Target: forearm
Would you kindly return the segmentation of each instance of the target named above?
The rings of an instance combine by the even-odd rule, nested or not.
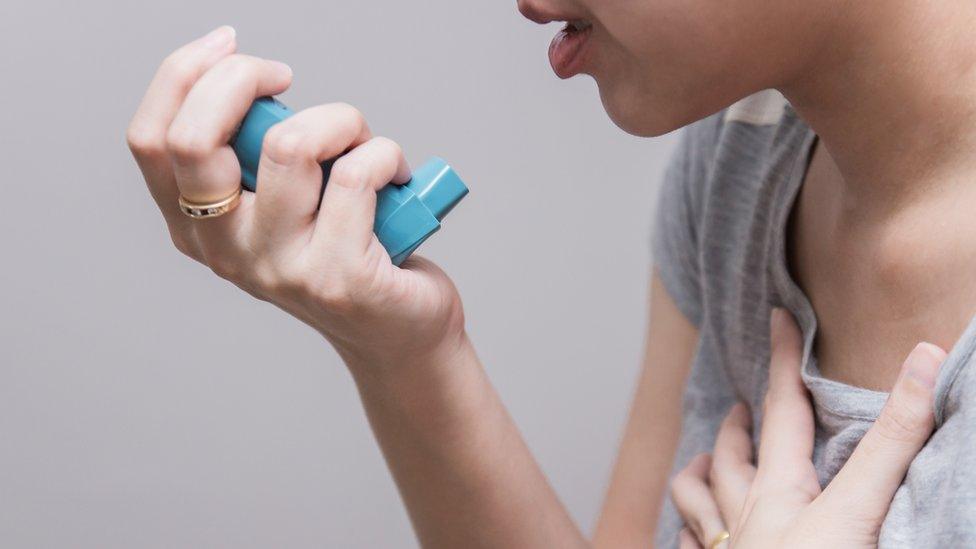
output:
[[[650,291],[650,320],[643,367],[618,457],[594,538],[595,547],[619,549],[652,547],[657,522],[668,487],[668,480],[681,431],[682,397],[698,338],[698,331],[679,310],[664,287],[658,275],[654,275]]]
[[[586,547],[586,541],[554,493],[487,378],[470,342],[465,338],[456,348],[427,364],[401,364],[389,369],[366,364],[351,364],[367,415],[400,491],[423,547],[491,547],[508,548],[531,547]]]
[[[683,379],[661,380],[671,372],[661,372],[661,376],[654,376],[652,368],[645,368],[637,393],[647,395],[645,399],[635,399],[601,514],[594,535],[594,545],[600,549],[648,548],[656,530],[656,524],[667,492],[668,482],[681,429],[681,412],[680,391],[674,388],[683,385]]]

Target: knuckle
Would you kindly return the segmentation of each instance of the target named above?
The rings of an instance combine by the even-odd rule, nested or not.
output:
[[[330,283],[320,285],[317,290],[319,302],[327,309],[336,312],[347,312],[353,308],[354,304],[354,297],[348,284],[338,281],[334,281]]]
[[[800,473],[793,471],[774,470],[765,472],[757,475],[750,491],[754,491],[754,501],[787,502],[803,502],[807,505],[821,494],[821,487],[815,473]]]
[[[378,144],[386,153],[391,160],[395,162],[403,155],[402,147],[395,141],[386,137],[381,136],[374,138],[374,142]]]
[[[670,485],[672,495],[673,494],[682,494],[694,480],[691,472],[686,468],[678,472],[673,478]]]
[[[358,289],[363,287],[362,276],[352,273],[334,272],[315,280],[302,279],[298,282],[305,295],[311,295],[323,309],[338,315],[348,315],[361,312],[365,304],[363,292]]]
[[[214,147],[213,140],[200,129],[185,125],[174,125],[167,131],[165,140],[167,151],[176,159],[187,161],[198,161],[207,156]]]
[[[342,102],[335,104],[335,108],[339,111],[340,116],[356,129],[361,130],[367,127],[366,119],[362,112],[351,104]]]
[[[195,258],[195,250],[189,239],[188,239],[183,235],[172,230],[170,233],[171,240],[174,246],[179,252],[188,257]]]
[[[340,158],[333,164],[329,179],[337,185],[354,189],[361,189],[366,187],[369,179],[370,168],[364,160],[360,159],[356,159],[346,156]]]
[[[226,257],[220,256],[208,258],[208,265],[213,272],[219,277],[226,280],[234,282],[239,280],[242,269],[238,263]]]
[[[250,270],[252,280],[251,284],[259,294],[267,296],[273,296],[279,294],[282,288],[282,279],[280,275],[278,266],[268,260],[258,259],[254,264]]]
[[[822,491],[818,478],[814,475],[810,475],[800,481],[798,485],[800,495],[805,497],[808,501],[813,501]]]
[[[684,490],[683,488],[684,484],[680,476],[676,475],[672,480],[669,486],[670,495],[675,501],[680,500],[682,493],[683,495]]]
[[[878,433],[885,439],[895,442],[912,442],[927,434],[927,428],[929,421],[929,414],[925,411],[918,410],[911,406],[898,402],[890,402],[876,423]]]
[[[264,154],[271,162],[281,165],[291,165],[316,156],[310,142],[303,133],[282,125],[272,126],[265,136],[263,147]]]
[[[199,67],[187,56],[185,51],[181,49],[174,52],[165,58],[161,66],[161,70],[164,74],[165,78],[179,82],[188,83],[195,79]]]
[[[136,156],[157,156],[166,152],[165,136],[161,133],[138,123],[132,122],[126,131],[126,141],[129,148]]]
[[[287,267],[278,269],[276,280],[276,289],[287,294],[301,296],[309,295],[311,292],[311,286],[307,273],[296,267]]]
[[[771,384],[764,395],[762,409],[763,417],[767,417],[772,411],[781,410],[785,407],[789,407],[798,395],[795,391],[779,386]]]
[[[243,80],[250,78],[256,73],[256,65],[253,58],[240,54],[232,54],[219,61],[211,70],[216,73],[221,79],[232,79],[236,81]]]

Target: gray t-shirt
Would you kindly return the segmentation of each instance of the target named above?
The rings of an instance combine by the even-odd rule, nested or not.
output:
[[[720,422],[735,400],[749,402],[757,426],[767,380],[769,352],[768,323],[771,306],[784,306],[794,314],[804,335],[803,379],[813,398],[817,423],[814,462],[823,485],[840,469],[882,408],[888,394],[847,385],[821,377],[811,350],[818,325],[813,307],[789,274],[785,250],[787,220],[807,167],[816,136],[778,93],[766,91],[686,128],[668,170],[661,192],[653,242],[655,264],[672,299],[701,332],[683,402],[683,429],[674,469],[683,468],[696,453],[711,451]],[[976,547],[976,373],[971,365],[976,344],[976,321],[972,322],[955,346],[940,371],[935,404],[937,430],[912,464],[893,501],[881,532],[881,547]],[[669,499],[659,523],[657,547],[675,548],[682,521]]]

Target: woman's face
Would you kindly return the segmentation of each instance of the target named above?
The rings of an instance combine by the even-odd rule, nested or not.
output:
[[[827,29],[833,2],[801,0],[518,0],[519,10],[535,22],[567,21],[574,24],[558,34],[550,48],[550,60],[557,75],[565,79],[576,74],[589,74],[597,81],[604,107],[615,123],[626,131],[639,135],[660,135],[711,114],[760,89],[781,86],[801,71],[822,39],[817,29]]]

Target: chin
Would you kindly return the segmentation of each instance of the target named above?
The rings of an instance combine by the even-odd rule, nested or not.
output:
[[[657,101],[632,93],[623,93],[619,90],[609,89],[603,86],[599,86],[601,100],[605,110],[614,124],[627,133],[641,137],[654,137],[663,135],[680,128],[694,121],[695,117],[690,117],[685,113],[673,112],[674,105],[670,105],[671,109]]]
[[[627,133],[641,137],[656,137],[669,133],[708,116],[722,107],[709,108],[696,102],[694,98],[687,98],[680,101],[664,98],[666,94],[648,93],[629,87],[603,85],[597,80],[601,99],[605,110],[614,124]]]

